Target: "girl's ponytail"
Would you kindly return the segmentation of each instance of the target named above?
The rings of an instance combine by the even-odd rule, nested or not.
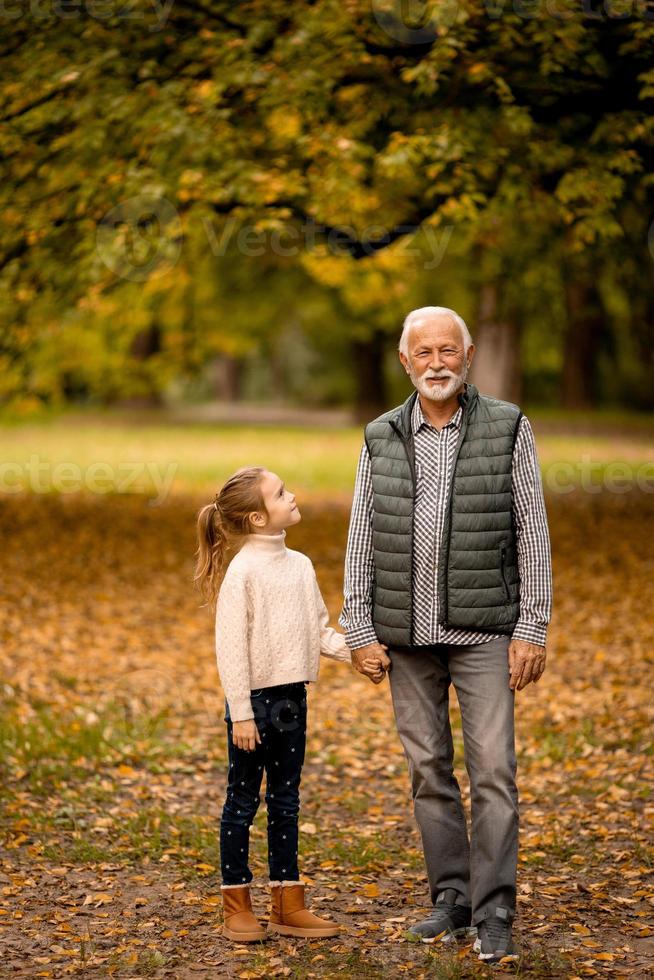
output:
[[[231,539],[236,539],[250,533],[249,514],[255,511],[267,513],[260,487],[261,478],[265,471],[264,467],[245,467],[231,476],[216,496],[215,500],[201,508],[197,516],[197,533],[198,547],[196,553],[197,560],[194,581],[207,602],[213,607],[217,597]]]
[[[213,604],[217,595],[221,575],[225,562],[225,558],[228,544],[227,536],[222,522],[217,500],[202,507],[197,516],[197,533],[198,543],[195,581],[200,591],[209,604]]]

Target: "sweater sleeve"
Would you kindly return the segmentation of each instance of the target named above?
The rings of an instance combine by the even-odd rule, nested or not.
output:
[[[223,580],[217,602],[215,632],[217,665],[222,686],[229,705],[232,722],[254,718],[250,697],[251,688],[248,649],[248,604],[245,577],[230,566]]]
[[[329,626],[329,613],[324,602],[315,574],[315,570],[312,569],[315,598],[320,627],[320,654],[325,657],[344,662],[351,663],[351,653],[343,635]]]

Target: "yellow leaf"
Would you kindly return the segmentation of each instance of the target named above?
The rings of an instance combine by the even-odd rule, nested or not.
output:
[[[89,893],[84,900],[83,905],[87,905],[92,904],[96,907],[107,904],[113,901],[113,896],[108,893]]]
[[[578,935],[587,936],[591,936],[591,930],[587,927],[579,923],[572,923],[572,928]]]
[[[76,956],[78,952],[76,949],[67,949],[57,944],[52,944],[49,948],[54,952],[60,955],[71,956]]]
[[[118,775],[126,777],[136,776],[136,770],[130,766],[125,764],[122,764],[117,767],[117,771]]]
[[[368,897],[373,898],[379,896],[379,890],[378,886],[374,883],[370,883],[363,886],[363,888],[359,889],[357,893],[366,895]]]

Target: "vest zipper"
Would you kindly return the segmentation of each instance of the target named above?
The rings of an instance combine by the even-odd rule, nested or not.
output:
[[[511,598],[509,588],[506,577],[505,565],[506,553],[506,547],[503,543],[500,548],[500,568],[507,602],[511,602]]]
[[[410,541],[411,569],[411,580],[409,590],[410,638],[410,645],[413,645],[414,626],[413,621],[413,592],[414,570],[414,515],[415,505],[416,483],[415,461],[409,449],[409,440],[405,438],[402,432],[392,420],[390,423],[399,436],[405,451],[411,474],[413,487],[413,502]]]
[[[464,408],[462,415],[461,430],[453,461],[450,482],[448,490],[448,500],[446,506],[446,512],[448,520],[448,534],[444,552],[441,543],[441,558],[443,570],[444,594],[442,598],[442,609],[438,624],[444,628],[448,628],[448,597],[447,570],[449,566],[449,558],[451,538],[452,511],[453,501],[453,487],[456,474],[456,467],[467,429],[467,414]],[[440,581],[439,573],[436,581]]]

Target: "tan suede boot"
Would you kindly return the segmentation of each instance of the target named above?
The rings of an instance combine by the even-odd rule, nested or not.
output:
[[[275,882],[271,881],[271,912],[268,924],[268,932],[291,936],[314,938],[337,936],[340,927],[335,923],[319,918],[305,908],[304,894],[306,885],[302,882],[292,881]]]
[[[252,942],[265,940],[267,936],[266,929],[260,925],[253,913],[249,885],[225,885],[221,886],[223,902],[223,922],[222,935],[229,939],[241,942]]]

